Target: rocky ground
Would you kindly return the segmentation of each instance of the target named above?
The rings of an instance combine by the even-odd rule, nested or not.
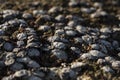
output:
[[[120,0],[0,0],[0,80],[120,80]]]

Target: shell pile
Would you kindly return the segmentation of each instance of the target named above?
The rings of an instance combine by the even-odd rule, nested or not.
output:
[[[34,0],[0,0],[0,80],[120,80],[120,0],[105,0],[107,1],[101,0]]]

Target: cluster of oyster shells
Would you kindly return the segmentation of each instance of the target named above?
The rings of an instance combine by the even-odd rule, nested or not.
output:
[[[4,9],[0,11],[0,71],[0,79],[3,80],[70,80],[94,80],[99,77],[103,74],[103,78],[118,80],[120,79],[120,17],[116,8],[116,13],[110,13],[106,10],[102,9],[107,2],[104,1],[102,2],[97,1],[89,2],[89,0],[71,0],[66,2],[67,7],[65,6],[53,6],[48,8],[44,10],[45,6],[41,9],[35,7],[41,5],[39,1],[27,3],[26,6],[31,5],[30,9],[21,10],[9,9]],[[113,7],[116,6],[120,7],[117,2],[119,2],[118,0],[112,1],[110,3]],[[108,74],[110,78],[105,76]],[[96,77],[93,78],[91,74]],[[105,25],[105,23],[108,24],[110,25]],[[114,21],[112,22],[109,21]]]

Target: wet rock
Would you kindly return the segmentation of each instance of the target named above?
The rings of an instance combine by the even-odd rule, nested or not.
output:
[[[108,53],[108,51],[106,47],[104,45],[100,45],[100,50],[105,53]]]
[[[104,59],[98,59],[97,62],[97,64],[105,64],[106,62],[106,60]]]
[[[36,35],[36,31],[32,28],[25,28],[25,29],[27,33],[25,33],[29,36],[30,35]]]
[[[103,16],[103,17],[108,15],[107,12],[99,10],[97,11],[96,12],[91,14],[90,17],[93,18],[97,18],[101,16]]]
[[[92,55],[88,53],[85,53],[81,55],[80,59],[94,59],[96,58]]]
[[[42,79],[36,76],[33,76],[33,75],[29,77],[28,80],[42,80]]]
[[[50,36],[48,39],[49,42],[53,42],[58,41],[60,40],[59,36]]]
[[[20,19],[18,20],[20,24],[20,26],[24,27],[22,26],[24,25],[26,27],[28,25],[26,21],[24,19]]]
[[[27,37],[28,39],[27,41],[29,41],[29,42],[33,40],[34,41],[34,40],[37,40],[39,38],[36,35],[30,35]],[[30,40],[30,41],[29,40]]]
[[[112,32],[110,28],[106,27],[105,28],[101,28],[100,31],[100,32],[104,34],[108,34]]]
[[[92,43],[91,48],[95,50],[99,50],[100,48],[99,44],[93,44]]]
[[[15,63],[9,68],[13,71],[17,71],[23,69],[25,67],[20,63]]]
[[[114,40],[120,41],[120,37],[119,39],[120,35],[120,32],[118,28],[118,31],[114,31],[112,37]]]
[[[1,29],[0,30],[0,36],[4,35],[5,32]]]
[[[3,16],[4,20],[9,20],[13,19],[19,15],[19,12],[14,10],[3,10]]]
[[[120,61],[116,61],[112,62],[112,67],[115,68],[120,68]]]
[[[15,48],[14,47],[13,52],[18,52],[22,49],[18,48]]]
[[[96,2],[92,5],[95,7],[99,7],[99,8],[103,6],[103,4],[99,2]]]
[[[70,36],[74,36],[78,33],[75,31],[71,30],[67,30],[66,33],[66,35]]]
[[[67,30],[72,30],[74,28],[70,26],[65,26],[64,29]]]
[[[46,25],[43,25],[39,27],[38,30],[47,31],[51,29],[51,27]]]
[[[58,49],[54,49],[53,51],[52,49],[52,54],[54,55],[59,59],[66,60],[68,58],[67,54],[63,51]]]
[[[34,17],[29,13],[25,13],[21,16],[25,19],[32,19]]]
[[[19,40],[23,40],[27,39],[27,37],[26,33],[19,33],[17,36],[18,41]]]
[[[119,58],[120,57],[120,53],[118,53]]]
[[[64,43],[69,43],[68,39],[64,38],[60,38],[60,41]]]
[[[59,29],[55,31],[56,36],[57,35],[60,35],[65,34],[63,29]]]
[[[78,5],[78,3],[74,1],[70,1],[68,5],[71,7],[74,7]]]
[[[64,21],[65,19],[63,15],[58,15],[58,16],[54,18],[58,21]]]
[[[109,49],[112,50],[113,48],[111,43],[105,40],[100,40],[99,43],[103,45]]]
[[[109,56],[105,57],[105,59],[106,61],[111,63],[115,61],[116,60],[112,57]]]
[[[43,77],[45,77],[45,73],[42,71],[40,71],[36,70],[36,72],[35,70],[33,74],[36,76],[38,76],[42,78]]]
[[[5,66],[5,65],[4,61],[0,61],[0,68],[4,68]]]
[[[63,68],[59,73],[60,78],[66,80],[70,78],[73,79],[75,79],[76,75],[76,73],[72,70],[68,68]]]
[[[57,70],[58,71],[56,68],[50,68],[49,74],[48,75],[45,79],[47,80],[52,79],[60,79],[57,74]]]
[[[39,68],[41,66],[35,61],[32,60],[28,62],[27,66],[31,68]]]
[[[112,73],[114,73],[114,69],[113,71],[109,66],[105,66],[103,68],[102,66],[102,70],[105,72]]]
[[[92,80],[92,78],[91,77],[87,75],[82,75],[84,76],[79,76],[78,75],[77,80]]]
[[[6,59],[5,61],[5,65],[8,66],[12,65],[13,63],[14,65],[15,59],[11,58],[10,59]]]
[[[111,36],[109,35],[100,35],[99,37],[102,39],[107,39]]]
[[[86,35],[82,36],[83,41],[89,44],[93,43],[92,42],[92,37],[89,35]]]
[[[119,48],[119,44],[118,41],[113,41],[112,44],[113,48],[115,49]]]
[[[6,59],[15,58],[15,54],[12,52],[7,52],[6,55],[5,59],[6,57]]]
[[[2,30],[7,31],[9,27],[10,26],[6,25],[2,27]],[[1,30],[2,34],[4,33],[2,32]]]
[[[13,43],[5,42],[3,46],[3,48],[7,51],[12,51],[14,47],[12,44]]]
[[[18,47],[22,47],[21,46],[25,45],[24,41],[17,41],[17,42]]]
[[[100,58],[100,57],[104,57],[107,56],[103,53],[97,50],[91,50],[89,53],[95,57]]]
[[[81,71],[82,68],[86,66],[86,63],[80,62],[73,62],[75,63],[71,63],[71,69],[75,70],[76,71]]]
[[[19,22],[18,19],[12,19],[14,20],[9,20],[8,22],[11,26],[12,24],[14,28],[15,27],[18,26]]]
[[[15,60],[22,63],[26,63],[26,64],[30,61],[32,60],[28,57],[24,57],[22,58],[18,58]]]
[[[62,11],[62,8],[61,7],[57,7],[56,6],[52,7],[52,8],[48,10],[48,13],[56,13]]]
[[[71,47],[70,49],[74,52],[78,54],[82,53],[81,52],[80,49],[75,47]]]
[[[61,49],[65,49],[66,45],[62,42],[54,42],[53,45],[55,48]]]
[[[38,15],[42,15],[46,13],[46,11],[42,10],[33,10],[33,15],[38,16]]]
[[[79,25],[75,27],[78,32],[82,34],[85,34],[87,32],[87,28],[83,26]]]
[[[30,42],[32,43],[28,43],[26,46],[26,48],[36,47],[40,47],[38,46],[40,45],[35,42]]]
[[[75,38],[74,39],[75,43],[82,43],[83,41],[83,39],[78,37],[77,37]]]
[[[32,48],[28,49],[28,52],[27,52],[29,56],[33,57],[36,56],[40,56],[40,51],[39,50],[34,48]]]
[[[96,10],[94,9],[96,8],[81,8],[81,12],[89,14],[90,13]]]
[[[8,75],[10,76],[6,76],[1,79],[2,80],[13,80],[14,78],[14,76],[12,75]]]
[[[24,51],[21,51],[15,54],[18,54],[15,56],[19,57],[23,57],[26,56],[27,52],[23,50]]]
[[[74,21],[69,21],[67,25],[71,27],[76,26],[76,22]]]

